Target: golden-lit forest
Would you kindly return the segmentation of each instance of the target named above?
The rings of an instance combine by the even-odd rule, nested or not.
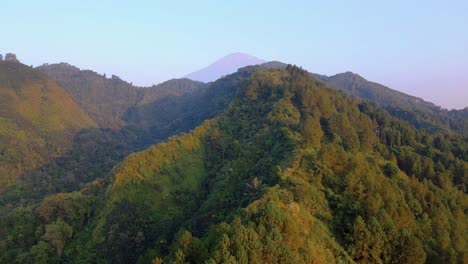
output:
[[[386,103],[345,89],[352,86],[387,95],[393,91],[374,89],[364,80],[351,76],[343,83],[312,74],[296,66],[270,63],[263,66],[249,66],[209,84],[193,83],[186,80],[173,81],[180,90],[174,93],[158,92],[118,106],[119,110],[106,112],[110,107],[99,103],[113,97],[110,93],[79,100],[81,73],[75,73],[75,80],[49,71],[50,78],[58,81],[84,110],[80,110],[82,130],[73,130],[73,145],[58,159],[49,158],[0,194],[0,263],[319,263],[466,263],[468,259],[468,142],[466,136],[466,120],[461,112],[439,112],[431,106],[410,105],[403,100],[391,110]],[[0,147],[7,142],[3,137],[18,135],[11,120],[5,120],[0,129]],[[0,93],[11,83],[1,74]],[[100,85],[89,81],[87,89],[98,91]],[[130,85],[124,89],[142,93]],[[8,153],[0,149],[2,162]],[[64,129],[77,123],[64,123]],[[58,116],[50,121],[62,122]],[[28,192],[33,185],[37,191]]]
[[[54,81],[44,74],[20,63],[9,63],[0,61],[0,192],[15,182],[18,176],[27,171],[48,162],[51,157],[57,157],[63,154],[66,148],[72,145],[73,134],[80,130],[97,126],[90,117],[79,107],[68,93]]]

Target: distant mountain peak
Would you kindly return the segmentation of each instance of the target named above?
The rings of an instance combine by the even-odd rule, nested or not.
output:
[[[256,60],[262,60],[258,58],[249,54],[240,52],[234,52],[225,56],[219,60],[217,61],[222,61],[224,59],[240,59],[238,58],[244,59],[244,58]]]
[[[365,79],[364,80],[366,79],[364,78],[358,74],[355,73],[350,71],[346,71],[346,72],[336,74],[332,76],[329,77],[336,77],[340,76],[345,77],[353,77],[361,79]]]
[[[230,74],[236,72],[240,68],[251,65],[256,65],[265,63],[266,61],[245,53],[237,52],[227,55],[204,68],[189,74],[184,77],[194,80],[205,82],[209,82],[214,81],[225,75]]]

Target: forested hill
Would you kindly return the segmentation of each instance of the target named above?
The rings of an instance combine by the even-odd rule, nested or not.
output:
[[[133,152],[145,149],[151,145],[165,140],[169,137],[176,134],[190,131],[206,120],[223,113],[236,94],[239,86],[244,81],[260,68],[246,68],[211,84],[180,95],[163,95],[166,90],[175,89],[177,82],[182,87],[186,79],[176,80],[171,80],[148,90],[158,93],[160,97],[146,104],[144,96],[139,105],[133,106],[121,117],[128,124],[119,129],[94,128],[90,129],[84,129],[74,136],[72,148],[61,156],[31,171],[22,174],[13,185],[0,194],[0,217],[20,206],[31,206],[41,201],[45,196],[61,192],[69,192],[78,190],[87,183],[96,179],[104,177],[112,168],[126,156]],[[189,86],[193,81],[187,81]]]
[[[66,63],[58,64],[47,64],[37,67],[37,69],[47,74],[62,85],[99,126],[105,128],[120,128],[126,124],[122,119],[123,114],[130,108],[136,106],[148,103],[165,96],[178,96],[195,90],[203,86],[203,83],[192,81],[188,79],[178,79],[170,80],[161,84],[146,88],[140,87],[136,87],[114,75],[108,77],[89,70],[82,70]]]
[[[452,110],[448,111],[448,114],[453,117],[456,118],[463,118],[468,119],[468,107],[463,108],[465,109],[456,110]]]
[[[345,92],[376,104],[384,108],[392,115],[407,121],[421,129],[425,129],[430,132],[448,132],[453,131],[464,135],[468,135],[468,117],[455,114],[463,110],[455,110],[449,111],[424,100],[389,88],[377,83],[368,81],[357,74],[347,72],[328,77],[326,76],[317,76],[322,80]]]
[[[141,114],[146,114],[157,108],[161,109],[161,106],[172,100],[182,100],[189,93],[201,90],[206,85],[186,79],[175,79],[147,88],[136,87],[129,83],[122,80],[116,76],[107,77],[88,70],[81,70],[64,62],[59,64],[46,64],[36,68],[46,73],[65,87],[79,104],[100,127],[121,128],[123,125],[141,123]],[[468,135],[468,116],[461,110],[448,111],[422,99],[389,88],[377,83],[368,81],[359,75],[349,72],[329,76],[312,74],[317,78],[332,85],[338,89],[383,108],[393,115],[410,123],[420,129],[424,129],[432,133],[453,132]],[[264,63],[261,67],[268,69],[283,69],[288,65],[275,61]],[[175,113],[172,109],[167,109],[168,117]],[[159,123],[148,123],[144,126],[155,126]],[[139,109],[137,114],[134,109]],[[190,102],[196,101],[190,98]],[[137,120],[131,120],[134,116]],[[182,99],[178,97],[184,95]]]
[[[380,106],[399,105],[406,105],[419,110],[436,112],[441,110],[441,108],[429,102],[427,102],[420,98],[397,91],[377,83],[368,81],[359,75],[351,72],[345,72],[328,77],[323,75],[318,77],[322,80],[342,89],[348,91],[352,94],[362,98],[377,102]]]
[[[350,72],[346,72],[329,76],[312,73],[313,76],[331,85],[339,90],[373,104],[378,107],[382,107],[392,115],[408,122],[419,129],[424,129],[431,133],[458,133],[464,135],[468,135],[468,110],[453,110],[449,111],[417,97],[406,94],[377,83],[369,81],[357,74]],[[267,69],[283,69],[288,65],[277,61],[273,61],[261,65]]]
[[[73,135],[81,129],[94,127],[95,123],[90,118],[75,102],[65,89],[39,71],[15,61],[0,61],[0,192],[13,183],[20,174],[37,167],[62,154],[71,147]]]
[[[294,263],[463,263],[467,257],[467,198],[468,159],[465,138],[456,135],[444,136],[429,134],[391,116],[387,112],[344,95],[297,67],[289,66],[284,70],[258,71],[245,81],[236,84],[237,94],[224,113],[204,123],[193,131],[129,156],[105,178],[88,185],[81,191],[50,196],[33,209],[20,208],[1,222],[0,262],[83,263]]]

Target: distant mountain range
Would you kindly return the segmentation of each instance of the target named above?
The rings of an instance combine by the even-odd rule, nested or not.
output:
[[[314,74],[295,66],[277,62],[260,63],[259,59],[248,60],[245,54],[235,54],[219,63],[217,75],[225,76],[206,84],[188,79],[174,79],[152,87],[135,87],[116,76],[109,77],[63,63],[31,67],[22,64],[10,54],[7,61],[0,61],[0,263],[419,263],[464,263],[466,252],[468,170],[467,131],[467,110],[448,111],[423,100],[366,80],[357,74],[348,72],[330,76]],[[237,69],[239,61],[250,65]]]
[[[193,81],[186,79],[173,79],[151,87],[136,87],[114,75],[110,76],[101,75],[91,70],[81,70],[76,67],[66,63],[60,63],[56,64],[45,64],[36,68],[45,73],[62,85],[74,98],[76,101],[100,127],[111,128],[120,128],[126,124],[121,118],[124,113],[131,107],[144,104],[149,103],[161,97],[172,95],[174,96],[183,94],[194,90],[203,85],[202,83]]]
[[[417,97],[392,89],[381,84],[370,81],[355,73],[349,72],[339,73],[332,76],[328,76],[315,73],[310,73],[311,75],[320,80],[347,94],[384,109],[394,116],[407,122],[420,129],[424,129],[429,132],[433,133],[440,132],[456,132],[464,135],[468,135],[468,107],[458,110],[448,110]],[[259,65],[266,69],[286,69],[287,64],[276,61],[272,61]]]
[[[251,65],[256,65],[265,63],[266,61],[250,55],[243,53],[232,53],[222,58],[208,66],[204,68],[189,74],[184,77],[196,81],[211,82],[216,80],[228,74],[234,73],[240,68]]]
[[[204,84],[194,80],[205,82],[213,82],[220,78],[234,73],[245,67],[260,67],[268,69],[285,69],[287,64],[277,61],[266,62],[256,57],[242,53],[232,53],[204,68],[188,75],[183,79],[171,80],[148,88],[136,87],[114,75],[109,78],[89,70],[81,70],[66,63],[54,64],[46,64],[36,68],[48,75],[60,84],[72,95],[75,100],[100,127],[119,128],[127,124],[161,129],[161,123],[168,123],[173,118],[180,119],[183,110],[187,112],[183,127],[187,128],[204,120],[192,121],[190,126],[186,126],[188,118],[194,118],[193,113],[188,110],[200,102],[204,90],[199,87],[207,87],[211,84]],[[385,109],[391,114],[408,122],[420,129],[425,129],[430,132],[453,131],[463,134],[468,134],[467,109],[449,111],[423,99],[394,90],[381,84],[369,81],[356,73],[346,72],[330,76],[314,73],[310,73],[315,77],[350,95]],[[180,105],[178,109],[170,105],[176,103]],[[188,94],[198,90],[194,96]],[[202,109],[201,104],[198,109]]]
[[[440,132],[441,130],[458,132],[462,134],[468,134],[468,123],[466,119],[468,108],[460,110],[448,110],[417,97],[392,89],[381,84],[369,81],[357,74],[350,72],[345,72],[328,77],[323,75],[313,74],[319,79],[330,84],[336,88],[349,94],[374,104],[385,109],[392,115],[408,122],[420,129],[425,129],[430,132]]]

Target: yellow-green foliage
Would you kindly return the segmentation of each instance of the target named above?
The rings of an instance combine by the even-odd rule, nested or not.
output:
[[[387,113],[345,96],[296,67],[288,66],[286,70],[259,71],[241,83],[238,94],[224,114],[192,131],[128,157],[114,169],[107,179],[106,191],[86,191],[47,198],[35,211],[45,223],[45,230],[26,224],[13,226],[14,232],[23,234],[44,233],[58,255],[65,254],[63,261],[117,263],[331,263],[464,263],[467,255],[467,219],[468,199],[466,192],[468,170],[464,139],[456,136],[439,135],[433,136],[391,117]],[[18,211],[18,217],[32,217],[29,211]],[[40,242],[30,250],[48,249]],[[89,204],[89,210],[75,204]],[[14,240],[7,245],[22,243]]]
[[[313,85],[311,79],[297,68],[288,68],[289,76],[279,70],[256,74],[240,92],[242,96],[234,101],[225,116],[238,118],[220,123],[230,128],[235,137],[243,139],[256,138],[256,143],[263,147],[262,155],[278,166],[274,171],[257,169],[254,180],[277,183],[274,187],[262,189],[260,198],[259,192],[245,191],[244,196],[259,197],[243,208],[241,218],[215,225],[200,240],[195,237],[183,240],[177,240],[167,261],[199,263],[250,263],[423,263],[427,260],[436,264],[445,259],[462,263],[466,257],[466,231],[459,235],[453,233],[466,227],[467,195],[454,187],[453,182],[436,180],[437,186],[427,180],[419,181],[406,173],[428,177],[422,171],[434,173],[432,168],[417,163],[427,151],[417,154],[415,148],[420,146],[415,137],[422,137],[415,130],[378,113],[363,112],[365,106],[318,85]],[[290,140],[295,148],[278,163],[272,161],[282,143]],[[465,163],[448,152],[450,163]],[[462,175],[466,173],[463,166],[458,165]],[[277,139],[279,130],[286,137]],[[245,186],[251,189],[253,184],[247,182]],[[441,164],[440,171],[448,169]],[[394,155],[400,155],[398,163]],[[240,122],[239,127],[231,122]],[[400,138],[395,136],[400,134],[405,136]]]
[[[318,219],[311,213],[316,211],[311,210],[298,201],[294,199],[294,195],[288,191],[280,189],[279,185],[267,190],[263,197],[249,205],[245,210],[249,219],[260,218],[253,221],[257,223],[256,230],[261,231],[264,227],[267,230],[277,229],[281,234],[282,239],[281,243],[294,255],[295,263],[333,263],[337,261],[335,255],[339,252],[340,247],[324,222]],[[275,262],[269,255],[278,253],[273,250],[269,252],[267,251],[262,254],[262,260],[268,263]],[[265,232],[262,236],[268,236]],[[271,221],[277,217],[276,221]],[[266,242],[264,246],[269,246]]]
[[[115,221],[124,221],[119,219],[125,218],[126,212],[121,211],[121,207],[132,208],[141,206],[145,208],[144,221],[154,222],[162,237],[179,223],[188,217],[190,212],[196,208],[196,199],[201,195],[202,183],[207,174],[204,162],[205,149],[203,141],[207,134],[212,128],[214,121],[206,121],[205,123],[190,133],[168,139],[168,143],[161,143],[141,152],[130,155],[112,171],[112,183],[107,190],[106,209],[100,213],[98,222],[93,232],[93,238],[96,243],[109,243],[117,247],[128,242],[109,241],[107,237],[112,236],[112,230],[109,230],[109,225]],[[137,227],[137,233],[147,229],[143,227]],[[129,228],[123,226],[121,228]]]
[[[0,117],[0,125],[1,123],[0,130],[0,136],[11,136],[15,137],[20,140],[25,140],[28,136],[27,137],[27,132],[24,130],[19,129],[18,127],[13,120],[7,119],[9,118]]]
[[[208,121],[190,133],[177,137],[170,138],[168,142],[153,146],[142,152],[129,155],[124,161],[113,170],[114,183],[111,185],[114,189],[127,184],[146,183],[153,183],[162,180],[161,176],[171,175],[172,172],[170,167],[185,161],[187,166],[194,165],[190,162],[195,162],[192,157],[199,159],[203,152],[202,143],[202,138],[207,132],[213,121]]]
[[[83,128],[93,127],[95,124],[80,108],[73,100],[66,91],[55,82],[48,79],[47,76],[22,64],[2,62],[0,68],[0,191],[9,186],[16,178],[20,174],[34,168],[63,153],[71,145],[73,134]],[[12,156],[12,149],[16,154]]]

